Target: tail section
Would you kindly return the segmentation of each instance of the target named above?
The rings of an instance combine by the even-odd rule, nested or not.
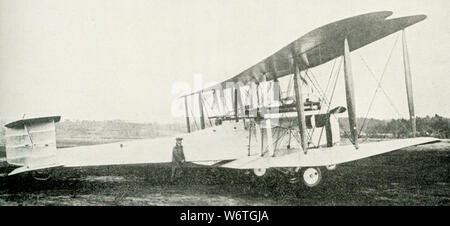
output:
[[[9,164],[19,166],[23,166],[10,173],[9,175],[32,170],[57,166],[58,162],[57,159],[56,138],[55,123],[60,121],[60,116],[52,116],[48,117],[32,118],[15,121],[5,125],[6,129],[5,137],[6,141],[6,159]]]

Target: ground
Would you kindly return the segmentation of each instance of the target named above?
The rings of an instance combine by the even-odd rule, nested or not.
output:
[[[186,168],[182,178],[175,185],[169,182],[170,168],[166,165],[149,166],[145,165],[74,169],[61,169],[53,170],[51,179],[46,181],[37,181],[29,174],[0,178],[0,205],[445,205],[450,206],[450,143],[438,143],[408,148],[382,155],[340,165],[333,172],[322,168],[322,184],[310,189],[302,184],[289,184],[279,171],[273,170],[261,179],[245,172],[228,169],[195,167]]]

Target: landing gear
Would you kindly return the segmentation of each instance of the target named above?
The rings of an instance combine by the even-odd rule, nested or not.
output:
[[[306,186],[311,187],[317,186],[320,182],[322,177],[321,174],[321,172],[319,168],[307,168],[303,173],[303,182],[304,182]]]
[[[32,172],[32,176],[35,180],[40,181],[46,181],[50,179],[51,178],[51,174],[50,173],[46,173],[37,171],[33,171],[35,172]]]
[[[289,183],[294,184],[295,184],[299,181],[298,174],[299,176],[299,172],[301,168],[299,167],[298,167],[294,169],[290,169],[289,173],[291,176],[290,180],[289,178]]]
[[[330,170],[331,171],[336,169],[336,164],[331,164],[333,165],[328,165],[326,166],[327,170]]]
[[[266,168],[256,168],[254,169],[253,170],[254,174],[259,177],[264,176],[266,172]]]

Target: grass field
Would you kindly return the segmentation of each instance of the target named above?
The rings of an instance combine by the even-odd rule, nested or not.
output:
[[[340,165],[333,171],[322,170],[323,177],[320,186],[308,188],[301,184],[290,184],[275,170],[270,171],[265,177],[259,178],[241,171],[228,169],[195,167],[186,168],[182,178],[175,185],[169,182],[170,169],[169,165],[150,165],[123,166],[54,170],[52,179],[45,181],[36,181],[28,174],[5,178],[0,178],[0,205],[450,205],[450,143],[439,143],[413,147],[382,155]]]

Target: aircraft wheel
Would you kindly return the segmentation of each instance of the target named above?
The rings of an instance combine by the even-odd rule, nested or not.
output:
[[[32,171],[32,176],[35,180],[42,181],[46,181],[50,179],[51,178],[51,174],[49,173],[44,173],[36,171],[34,171],[33,173]]]
[[[305,170],[303,174],[303,182],[304,182],[306,186],[311,187],[317,186],[320,183],[321,179],[321,172],[319,168],[309,168]]]
[[[253,169],[254,174],[259,177],[264,176],[267,170],[265,169],[267,168],[257,168]]]
[[[327,170],[330,170],[331,171],[336,169],[336,164],[331,164],[333,165],[328,165],[326,166]]]

